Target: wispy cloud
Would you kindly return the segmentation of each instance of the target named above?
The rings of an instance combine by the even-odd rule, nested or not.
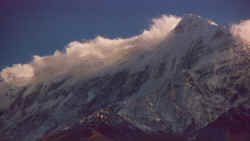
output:
[[[149,49],[154,47],[158,45],[161,41],[165,39],[171,31],[178,24],[181,19],[182,18],[170,15],[164,15],[157,19],[153,19],[153,23],[150,28],[145,30],[139,35],[129,38],[120,38],[110,39],[103,37],[99,36],[92,40],[86,41],[84,42],[74,41],[70,43],[66,46],[65,51],[55,51],[53,55],[47,56],[42,56],[34,55],[33,60],[26,64],[16,64],[10,67],[6,67],[1,71],[0,75],[4,82],[17,86],[23,86],[28,84],[33,81],[41,79],[45,79],[54,76],[60,75],[71,72],[77,69],[84,70],[80,73],[87,73],[101,68],[102,67],[113,65],[119,59],[123,57],[124,52],[132,48],[145,49]]]

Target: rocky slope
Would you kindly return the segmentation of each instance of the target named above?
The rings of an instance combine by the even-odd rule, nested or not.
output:
[[[184,140],[201,140],[207,137],[204,132],[214,128],[213,124],[219,124],[225,120],[233,124],[236,120],[243,121],[245,125],[250,125],[245,119],[249,119],[250,97],[250,73],[249,68],[250,64],[249,59],[248,45],[235,39],[228,30],[209,21],[193,15],[186,15],[172,32],[167,39],[163,41],[160,45],[152,50],[142,52],[135,56],[128,58],[119,64],[119,69],[88,78],[80,78],[76,80],[69,75],[61,77],[47,83],[41,81],[23,88],[15,93],[19,93],[8,110],[0,118],[0,140],[13,141],[33,141],[40,139],[43,141],[62,141],[74,137],[74,141],[87,140],[91,140],[94,131],[99,132],[110,140],[122,141],[129,140],[159,140],[163,139]],[[244,118],[230,121],[230,115],[237,115]],[[240,112],[233,111],[231,109],[240,109]],[[224,141],[230,137],[222,137]],[[220,125],[215,128],[223,129]],[[242,123],[235,123],[241,127]],[[247,127],[244,132],[248,133]],[[231,127],[224,127],[231,130]],[[228,134],[232,139],[232,134]]]

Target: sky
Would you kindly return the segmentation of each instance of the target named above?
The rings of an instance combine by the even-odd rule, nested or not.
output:
[[[152,22],[152,18],[156,18],[163,14],[171,14],[179,16],[189,13],[197,14],[210,19],[220,24],[228,24],[239,23],[241,20],[250,19],[250,0],[70,0],[0,0],[0,69],[13,64],[25,63],[31,60],[33,55],[38,55],[43,56],[51,54],[56,50],[63,50],[67,44],[73,41],[79,41],[92,39],[99,35],[109,38],[121,37],[125,38],[137,35],[143,32],[144,29],[149,27]]]

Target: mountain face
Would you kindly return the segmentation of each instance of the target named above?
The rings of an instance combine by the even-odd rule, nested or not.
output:
[[[249,139],[250,128],[250,86],[250,60],[246,45],[233,37],[228,30],[209,21],[193,15],[186,15],[169,35],[167,39],[163,41],[156,48],[142,52],[126,60],[118,66],[117,70],[87,78],[73,78],[69,75],[57,78],[46,83],[42,81],[26,86],[14,93],[17,93],[9,109],[0,116],[0,140],[9,141],[54,141],[75,140],[73,141],[96,140],[97,133],[100,140],[114,140],[118,141],[137,140],[161,140],[165,139],[180,140],[209,140],[224,140],[241,141]]]

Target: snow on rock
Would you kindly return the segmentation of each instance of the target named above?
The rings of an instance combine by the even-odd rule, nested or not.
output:
[[[124,40],[118,40],[114,46],[118,44],[135,45],[139,45],[122,51],[122,57],[118,59],[108,67],[100,67],[100,69],[92,71],[88,70],[92,75],[83,75],[84,69],[78,69],[75,67],[73,75],[68,72],[66,76],[61,74],[48,79],[42,79],[33,84],[27,85],[23,91],[19,91],[18,95],[8,111],[1,116],[1,122],[0,133],[1,137],[6,137],[13,141],[17,140],[32,141],[51,131],[55,131],[62,130],[66,127],[74,127],[81,122],[79,126],[90,129],[98,129],[105,125],[114,131],[122,131],[116,133],[114,138],[125,139],[130,139],[138,135],[166,133],[173,135],[186,136],[205,127],[230,109],[239,107],[243,107],[243,111],[248,111],[250,106],[249,95],[250,90],[249,86],[250,70],[249,56],[243,48],[245,44],[233,36],[230,31],[219,25],[195,15],[184,15],[181,21],[174,19],[168,21],[173,26],[164,28],[167,34],[152,48],[142,49],[142,46],[147,46],[148,41],[142,40],[150,38],[149,31],[155,34],[160,35],[158,28],[164,26],[164,19],[159,21],[149,30],[136,37]],[[72,50],[66,51],[77,54],[80,45],[77,43]],[[95,41],[91,41],[90,44],[99,44],[99,40],[106,41],[111,45],[110,40],[104,39],[96,39]],[[112,56],[109,61],[114,61]],[[124,133],[123,136],[118,133]]]

